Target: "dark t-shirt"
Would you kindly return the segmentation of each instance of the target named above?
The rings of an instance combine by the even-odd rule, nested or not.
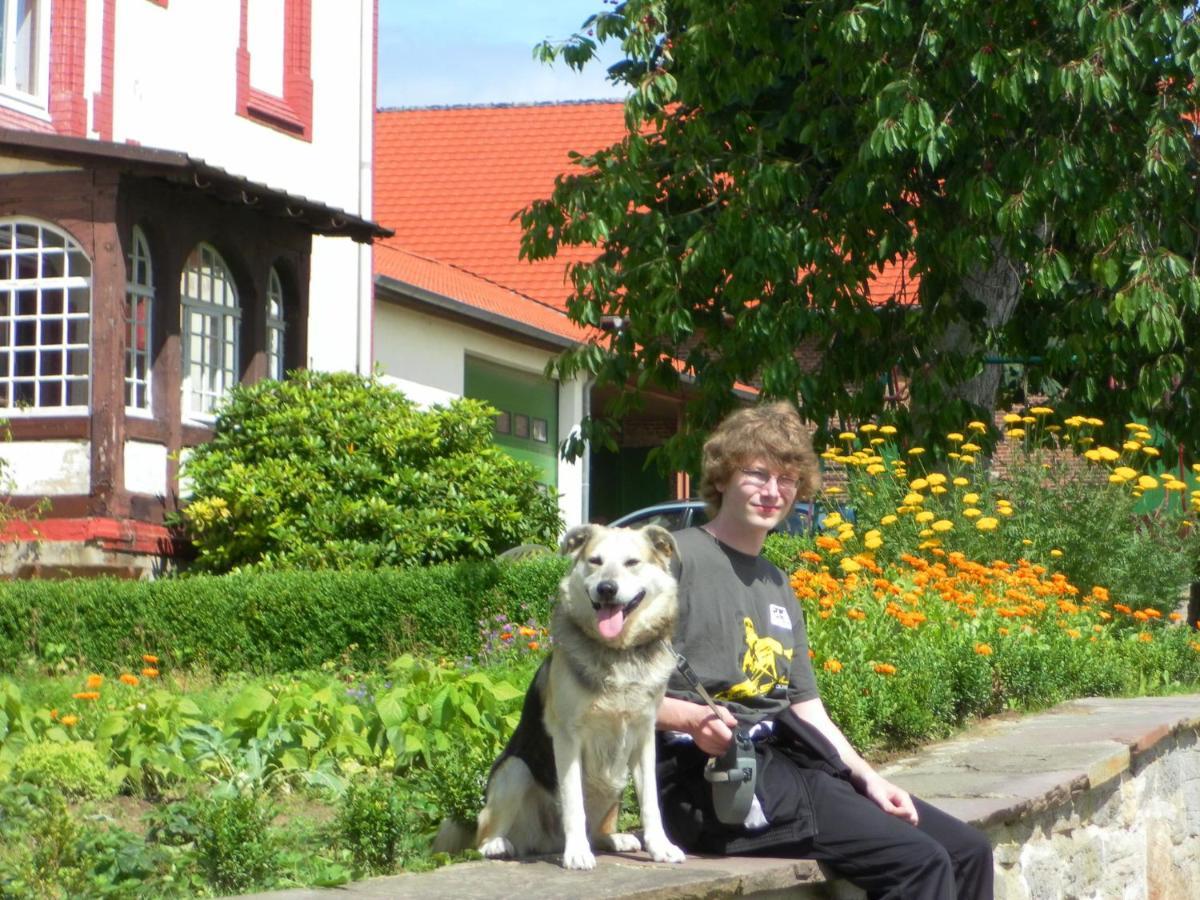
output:
[[[761,556],[750,556],[724,544],[699,527],[675,533],[680,559],[678,567],[680,614],[674,638],[674,648],[687,659],[707,690],[745,725],[776,716],[789,705],[819,696],[810,661],[803,613],[784,573]],[[667,689],[668,696],[703,703],[678,672],[673,673]]]

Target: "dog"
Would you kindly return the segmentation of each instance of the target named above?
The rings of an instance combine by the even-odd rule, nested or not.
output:
[[[636,836],[615,831],[620,802],[631,768],[641,810],[645,850],[657,862],[681,863],[686,855],[668,839],[662,824],[655,771],[654,720],[675,660],[669,644],[678,614],[675,580],[669,569],[678,551],[671,533],[655,525],[639,530],[583,525],[568,530],[559,549],[574,560],[560,585],[551,623],[554,647],[536,674],[527,693],[518,726],[489,774],[484,808],[478,818],[473,845],[488,858],[562,853],[564,868],[582,870],[595,868],[594,849],[629,853],[643,848]],[[469,841],[468,830],[447,820],[434,843],[434,850],[461,850]]]

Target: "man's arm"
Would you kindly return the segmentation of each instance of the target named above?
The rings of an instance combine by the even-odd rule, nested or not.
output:
[[[682,732],[691,735],[697,746],[709,756],[718,756],[725,752],[732,740],[733,728],[737,727],[737,720],[726,708],[718,706],[719,718],[708,706],[673,697],[665,697],[659,707],[656,722],[656,729]]]
[[[796,715],[813,726],[832,743],[851,772],[851,780],[857,790],[888,813],[916,825],[918,820],[918,815],[910,795],[878,774],[854,749],[834,722],[829,717],[821,700],[816,698],[794,704],[790,707]]]

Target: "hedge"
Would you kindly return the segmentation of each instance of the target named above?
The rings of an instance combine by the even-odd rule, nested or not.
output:
[[[455,657],[470,655],[480,648],[480,621],[501,612],[521,622],[531,616],[545,623],[556,587],[567,565],[562,557],[546,556],[514,562],[474,562],[389,570],[262,573],[184,577],[142,582],[101,579],[11,582],[0,586],[0,670],[10,670],[26,657],[70,656],[95,669],[127,667],[148,652],[175,667],[206,667],[215,672],[241,671],[266,672],[306,669],[340,658],[365,669],[409,650]]]

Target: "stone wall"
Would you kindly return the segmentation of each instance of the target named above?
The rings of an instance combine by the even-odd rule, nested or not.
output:
[[[1195,731],[1170,736],[1119,777],[1063,798],[1062,804],[988,830],[995,849],[997,898],[1004,900],[1075,897],[1088,898],[1188,898],[1200,895],[1200,745]]]

